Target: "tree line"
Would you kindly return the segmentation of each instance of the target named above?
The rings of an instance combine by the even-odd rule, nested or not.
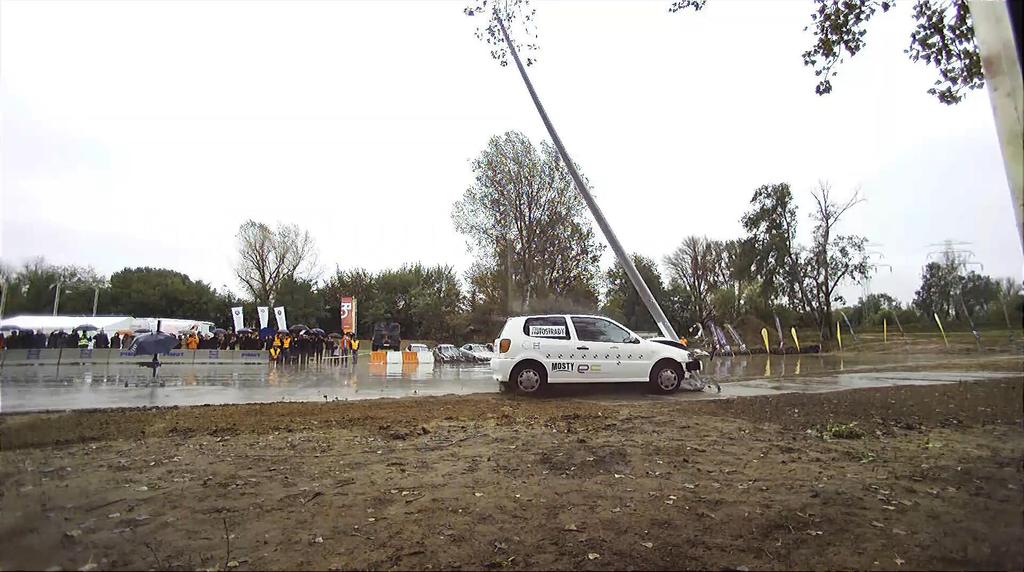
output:
[[[378,321],[398,321],[405,338],[456,342],[493,339],[508,314],[561,312],[605,314],[640,332],[658,330],[621,267],[600,268],[603,249],[583,203],[555,150],[545,141],[536,147],[523,133],[509,132],[493,137],[472,163],[473,183],[452,206],[453,227],[464,236],[475,261],[461,277],[451,266],[414,263],[378,271],[338,267],[325,277],[319,269],[316,241],[297,225],[245,221],[238,230],[235,272],[242,296],[165,268],[126,268],[103,278],[90,267],[53,265],[38,257],[18,268],[0,267],[7,291],[5,315],[51,312],[57,283],[61,284],[60,314],[91,314],[95,299],[98,314],[166,317],[207,320],[227,329],[231,324],[230,307],[243,305],[249,326],[256,325],[256,305],[285,306],[289,323],[340,331],[339,303],[342,295],[357,297],[358,332],[366,336]],[[810,240],[797,239],[801,219],[790,184],[780,181],[755,188],[740,221],[744,234],[728,241],[688,235],[660,262],[635,252],[633,262],[677,331],[686,333],[694,323],[728,323],[748,337],[778,319],[784,324],[817,331],[824,342],[832,337],[839,308],[857,325],[876,326],[889,316],[905,327],[931,327],[934,314],[946,321],[1020,327],[1024,304],[1019,283],[966,271],[968,263],[952,252],[926,265],[914,301],[906,306],[885,292],[866,295],[851,303],[837,293],[842,285],[864,283],[875,271],[863,236],[839,232],[843,216],[862,202],[856,190],[842,197],[823,181],[811,193]]]

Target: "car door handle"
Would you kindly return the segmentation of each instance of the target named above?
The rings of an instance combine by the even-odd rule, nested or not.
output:
[[[589,350],[589,347],[585,346],[579,346],[578,345],[577,350]]]

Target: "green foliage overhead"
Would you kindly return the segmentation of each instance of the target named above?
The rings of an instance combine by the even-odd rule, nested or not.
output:
[[[984,87],[984,76],[967,0],[915,0],[913,13],[914,27],[910,34],[909,46],[905,52],[913,62],[923,61],[937,69],[939,77],[927,91],[945,105],[962,102],[966,91]],[[802,54],[804,65],[812,68],[819,80],[814,91],[820,95],[831,93],[833,89],[831,80],[837,75],[837,65],[861,52],[865,48],[868,23],[879,13],[887,13],[896,4],[895,0],[813,0],[815,7],[810,16],[811,22],[804,30],[811,30],[814,36],[814,44]],[[690,8],[696,11],[704,7],[705,0],[681,0],[671,4],[669,11],[676,12]]]
[[[914,0],[912,18],[914,23],[905,52],[912,62],[922,62],[937,69],[938,77],[927,92],[946,104],[955,104],[963,100],[967,91],[982,88],[985,80],[975,36],[968,0]],[[839,64],[861,52],[867,45],[866,39],[869,24],[876,15],[888,13],[896,4],[896,0],[810,0],[813,7],[809,23],[804,29],[812,32],[815,43],[801,54],[804,65],[812,68],[818,80],[814,91],[821,96],[833,91],[832,79],[837,76]],[[464,13],[485,20],[477,27],[476,36],[491,47],[491,56],[505,66],[508,62],[508,51],[497,23],[498,16],[505,22],[517,51],[526,53],[525,64],[533,64],[536,50],[535,11],[530,6],[529,0],[476,0],[464,9]],[[706,0],[672,0],[668,7],[669,12],[701,11],[706,5]]]
[[[492,58],[498,61],[501,66],[507,66],[510,55],[498,22],[499,17],[503,22],[516,49],[525,65],[530,66],[536,61],[532,55],[539,48],[535,42],[537,35],[534,27],[535,10],[530,7],[529,0],[475,0],[463,9],[466,16],[476,17],[481,20],[475,31],[476,37],[490,46]]]

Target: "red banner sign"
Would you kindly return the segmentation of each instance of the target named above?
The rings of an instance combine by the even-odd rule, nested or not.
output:
[[[350,296],[342,296],[340,300],[340,313],[342,332],[351,332],[355,333],[357,325],[356,318],[356,299]]]

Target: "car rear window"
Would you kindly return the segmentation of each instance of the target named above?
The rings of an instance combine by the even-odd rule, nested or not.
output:
[[[565,318],[561,316],[551,316],[549,317],[540,317],[528,318],[524,321],[523,332],[527,336],[532,337],[569,340],[570,338]]]

